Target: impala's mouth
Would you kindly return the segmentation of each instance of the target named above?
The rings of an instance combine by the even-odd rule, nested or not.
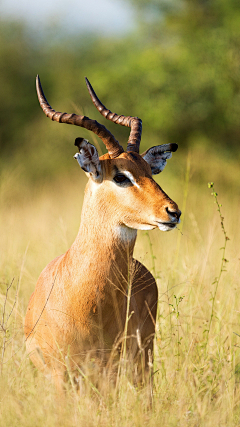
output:
[[[162,231],[169,231],[173,229],[178,225],[180,221],[176,222],[158,222],[158,228]]]

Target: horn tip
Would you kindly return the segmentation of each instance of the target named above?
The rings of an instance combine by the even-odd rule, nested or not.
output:
[[[87,77],[85,75],[85,80],[87,87],[91,86],[89,81]]]
[[[96,96],[96,95],[92,87],[92,86],[87,77],[85,77],[85,80],[87,88],[92,99],[93,94],[94,95]]]
[[[36,80],[36,87],[38,91],[40,87],[41,90],[41,83],[39,75],[37,73]]]

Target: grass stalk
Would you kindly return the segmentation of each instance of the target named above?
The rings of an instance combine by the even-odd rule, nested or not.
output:
[[[182,214],[181,216],[181,220],[180,224],[178,228],[179,231],[177,239],[176,252],[175,259],[174,257],[173,277],[174,277],[176,269],[178,264],[180,248],[181,238],[184,224],[186,207],[187,200],[189,187],[190,174],[191,166],[191,153],[192,152],[188,151],[187,161],[185,177],[184,182],[184,190],[183,201],[181,207]]]
[[[127,285],[126,300],[127,298],[126,307],[126,312],[124,329],[123,334],[123,340],[121,350],[120,358],[118,367],[118,371],[116,385],[116,390],[118,391],[120,387],[121,380],[126,373],[127,359],[127,349],[128,329],[128,325],[130,318],[133,313],[134,312],[130,313],[130,304],[131,300],[132,286],[130,270],[130,263],[128,259],[128,270]]]
[[[153,275],[155,279],[157,278],[156,275],[156,268],[155,264],[156,256],[154,255],[153,246],[148,230],[145,234],[147,237],[149,244],[150,254],[152,262],[152,268],[151,268]]]
[[[8,315],[6,313],[6,307],[8,300],[8,294],[13,284],[14,280],[14,277],[11,282],[7,287],[6,291],[3,305],[2,320],[0,326],[1,331],[3,334],[1,358],[0,371],[1,376],[3,372],[4,359],[7,343],[13,341],[11,335],[9,339],[8,337],[9,331],[9,320],[12,314],[17,302],[18,292],[18,285],[17,287],[13,304],[10,311]]]
[[[224,218],[222,214],[221,209],[222,205],[218,202],[218,195],[215,190],[214,188],[214,184],[215,183],[212,182],[208,183],[208,188],[212,189],[212,193],[211,194],[214,198],[214,203],[218,204],[217,205],[217,210],[219,214],[221,228],[224,235],[224,246],[219,249],[222,250],[222,256],[221,260],[220,269],[218,275],[212,283],[215,287],[214,292],[211,299],[212,301],[211,309],[211,313],[209,321],[209,327],[207,331],[207,339],[206,341],[208,345],[210,330],[211,330],[212,322],[214,316],[214,312],[216,296],[218,289],[219,283],[223,273],[227,271],[226,269],[226,265],[228,261],[225,255],[227,242],[230,240],[227,235],[224,223]]]

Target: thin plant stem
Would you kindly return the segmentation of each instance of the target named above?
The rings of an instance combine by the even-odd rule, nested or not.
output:
[[[127,360],[126,361],[127,353],[127,340],[128,324],[133,312],[130,313],[130,306],[132,287],[131,277],[130,270],[130,261],[128,258],[128,270],[127,287],[127,291],[126,296],[127,300],[126,313],[124,329],[123,338],[123,343],[121,351],[117,377],[116,386],[116,390],[118,390],[119,389],[120,381],[122,377],[123,371],[125,374],[126,370]]]
[[[216,297],[217,292],[220,280],[223,272],[227,271],[226,268],[226,264],[228,261],[225,256],[227,241],[230,240],[227,235],[226,230],[224,224],[224,218],[222,215],[221,209],[222,205],[218,202],[218,195],[215,191],[213,182],[209,183],[208,184],[208,188],[212,189],[212,193],[210,194],[214,197],[214,201],[217,205],[217,210],[219,213],[220,220],[221,224],[221,228],[224,235],[224,243],[223,247],[219,248],[222,250],[222,256],[219,273],[217,277],[215,279],[212,284],[215,284],[215,289],[213,294],[212,299],[211,313],[209,323],[209,327],[207,331],[207,338],[206,343],[208,343],[210,331],[214,314],[214,309]]]
[[[174,294],[175,304],[169,304],[169,306],[171,306],[174,313],[175,313],[177,320],[177,348],[178,366],[178,372],[180,369],[180,348],[181,342],[179,328],[180,330],[179,314],[180,316],[179,307],[179,306],[182,301],[185,297],[184,295],[179,297],[178,297],[175,295]]]
[[[156,272],[155,261],[156,257],[153,252],[153,245],[150,238],[149,232],[147,230],[146,235],[147,236],[149,243],[150,253],[152,261],[152,269],[153,275],[156,279]]]
[[[132,284],[130,278],[130,267],[128,270],[128,285],[127,300],[127,304],[126,315],[124,331],[124,335],[123,354],[123,358],[124,362],[126,359],[127,343],[126,345],[127,339],[127,337],[128,323],[131,316],[131,313],[129,317],[130,308],[131,292],[132,288]]]
[[[185,177],[184,192],[182,205],[181,210],[182,211],[181,220],[180,224],[178,228],[179,231],[177,241],[176,253],[174,261],[173,275],[175,275],[175,271],[178,264],[179,255],[182,232],[184,223],[186,207],[187,198],[188,194],[189,182],[190,177],[191,161],[191,153],[189,150],[187,158],[187,163]]]
[[[8,298],[8,293],[13,284],[14,280],[14,278],[13,278],[10,284],[7,288],[4,301],[3,308],[2,321],[0,325],[1,329],[3,333],[2,356],[1,354],[1,363],[0,372],[2,376],[2,372],[4,361],[5,352],[6,350],[8,329],[8,323],[9,319],[11,316],[16,305],[17,299],[18,289],[18,285],[16,290],[15,299],[13,305],[7,317],[6,314],[6,305]]]

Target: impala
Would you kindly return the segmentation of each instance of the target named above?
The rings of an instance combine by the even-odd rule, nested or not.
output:
[[[95,147],[84,138],[76,138],[75,143],[79,151],[74,157],[85,172],[89,179],[85,192],[80,228],[75,241],[67,252],[51,261],[40,275],[35,290],[30,299],[25,320],[25,332],[27,349],[34,365],[55,381],[60,388],[67,370],[74,372],[86,372],[87,362],[97,372],[102,372],[113,366],[113,360],[119,359],[124,341],[127,359],[134,365],[135,381],[139,383],[144,382],[144,375],[150,375],[158,296],[156,281],[146,267],[132,257],[138,230],[150,230],[156,228],[165,231],[173,230],[179,222],[181,213],[177,206],[153,179],[152,175],[161,172],[174,151],[178,148],[177,144],[168,144],[152,147],[140,155],[139,150],[142,126],[140,118],[118,115],[109,111],[100,101],[86,78],[87,87],[94,105],[104,117],[118,124],[131,128],[126,152],[112,134],[101,124],[84,116],[57,112],[51,108],[44,95],[38,75],[37,78],[37,92],[40,105],[46,115],[54,121],[80,126],[93,132],[101,138],[108,152],[100,157]],[[69,361],[66,367],[66,355]]]

